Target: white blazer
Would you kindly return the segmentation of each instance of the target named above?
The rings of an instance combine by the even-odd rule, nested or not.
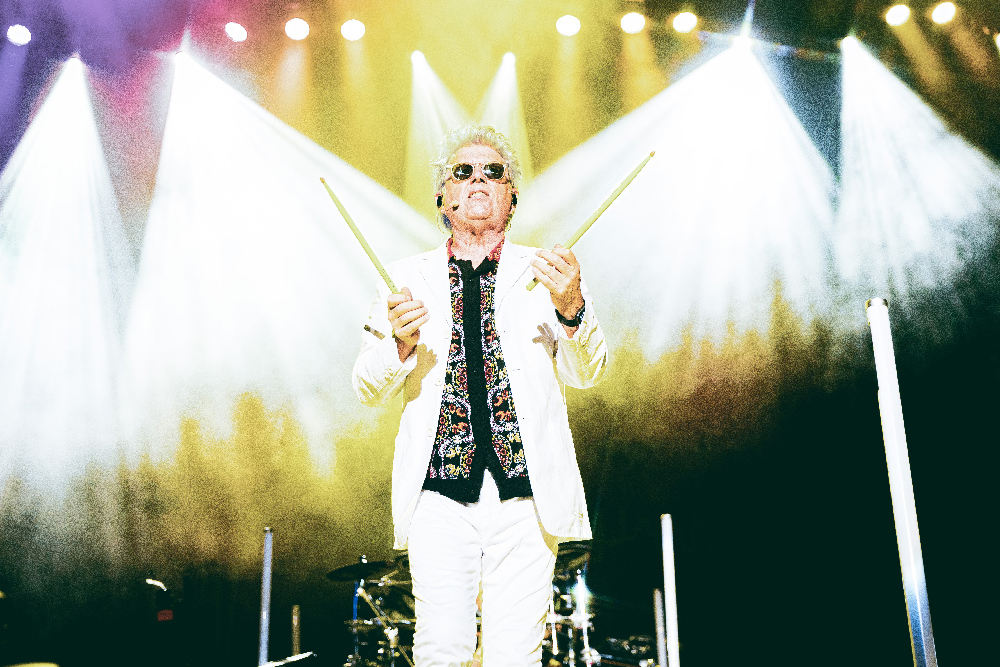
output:
[[[607,363],[607,347],[586,287],[582,286],[586,307],[583,323],[570,340],[558,322],[548,289],[540,285],[530,292],[525,288],[533,277],[529,263],[535,256],[535,249],[504,242],[498,266],[494,298],[496,321],[536,507],[544,530],[561,539],[588,539],[592,536],[583,488],[567,417],[564,385],[580,388],[591,387],[601,379]],[[392,480],[392,508],[396,548],[406,547],[409,524],[428,469],[440,410],[451,337],[452,320],[446,245],[391,264],[386,269],[399,289],[405,286],[428,308],[429,320],[421,327],[418,348],[401,364],[387,314],[388,289],[381,281],[370,311],[360,353],[353,369],[353,386],[361,401],[368,405],[383,403],[402,391],[403,410],[394,453]]]

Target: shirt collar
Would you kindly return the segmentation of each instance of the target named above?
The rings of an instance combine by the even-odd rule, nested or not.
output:
[[[484,260],[495,263],[499,261],[503,244],[506,238],[502,236],[500,240],[492,250],[488,254]],[[449,237],[446,243],[448,259],[450,261],[456,260],[452,247],[453,237]]]

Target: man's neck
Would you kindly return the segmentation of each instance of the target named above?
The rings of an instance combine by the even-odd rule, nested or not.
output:
[[[470,261],[474,269],[478,267],[486,257],[504,237],[504,231],[492,229],[476,230],[459,230],[455,229],[453,234],[451,248],[455,258]]]

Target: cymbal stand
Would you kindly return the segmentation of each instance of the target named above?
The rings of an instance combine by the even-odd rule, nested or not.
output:
[[[554,598],[550,598],[550,602],[549,607],[547,621],[551,625],[552,656],[557,656],[559,653],[556,622],[557,618],[555,613],[554,604]]]
[[[574,626],[580,628],[582,632],[583,648],[581,652],[581,657],[587,667],[591,667],[596,664],[600,664],[601,657],[598,651],[589,645],[589,636],[588,631],[591,616],[586,611],[587,602],[585,598],[582,600],[577,600],[577,605],[571,617]],[[582,574],[579,570],[577,575],[578,587],[585,588]]]
[[[363,584],[357,588],[357,595],[364,599],[376,614],[383,627],[383,630],[390,644],[390,657],[392,667],[395,667],[395,656],[397,648],[410,667],[415,667],[413,662],[403,647],[399,646],[398,641],[398,629],[392,622],[387,615],[381,608],[371,597],[364,588]]]
[[[357,626],[358,614],[358,588],[364,586],[364,580],[362,579],[355,583],[354,592],[352,603],[352,619],[351,632],[353,636],[354,653],[349,657],[345,666],[356,666],[361,664],[360,645]],[[359,556],[359,563],[367,563],[367,559],[365,555]]]

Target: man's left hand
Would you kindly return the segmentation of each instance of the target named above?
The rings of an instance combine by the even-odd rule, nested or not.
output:
[[[552,302],[560,314],[567,319],[573,319],[584,304],[580,283],[580,265],[572,251],[557,244],[551,251],[542,249],[535,252],[539,259],[532,260],[531,264],[535,278],[550,291]]]

